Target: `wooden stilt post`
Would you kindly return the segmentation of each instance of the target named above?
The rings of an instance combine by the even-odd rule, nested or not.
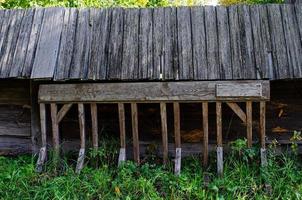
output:
[[[138,165],[140,162],[139,143],[138,125],[138,118],[137,107],[137,103],[131,103],[131,107],[132,121],[132,125],[133,143],[133,148],[134,160]]]
[[[166,107],[166,103],[162,102],[161,101],[160,106],[161,120],[162,136],[163,152],[163,164],[166,165],[168,161],[168,142],[167,125],[167,118]]]
[[[202,105],[203,122],[203,130],[204,134],[203,143],[203,163],[204,167],[207,167],[208,163],[208,102],[203,102]]]
[[[40,105],[40,122],[41,130],[42,146],[40,150],[39,155],[36,166],[36,172],[41,173],[43,169],[43,166],[45,162],[47,154],[47,144],[46,127],[46,114],[45,105],[46,104],[42,103]]]
[[[119,120],[120,136],[120,148],[118,161],[118,165],[119,165],[124,161],[126,160],[126,142],[125,125],[125,118],[124,103],[118,103]]]
[[[80,173],[80,172],[82,169],[84,164],[85,152],[85,114],[84,107],[83,103],[79,103],[78,106],[78,115],[79,119],[80,135],[80,149],[78,158],[76,168],[76,173]]]
[[[174,126],[175,144],[175,166],[174,171],[175,175],[179,175],[181,170],[181,143],[180,126],[180,110],[178,101],[173,103],[174,117]]]
[[[260,103],[260,139],[261,147],[260,151],[261,159],[261,166],[263,166],[263,167],[267,166],[267,159],[265,143],[265,135],[266,124],[265,126],[266,120],[265,114],[266,112],[266,102],[262,101]]]
[[[251,148],[252,146],[252,103],[251,101],[247,101],[246,104],[246,108],[247,124],[246,122],[247,126],[247,144],[248,148]]]
[[[98,121],[97,104],[95,103],[91,103],[90,106],[91,114],[92,130],[92,137],[93,151],[96,153],[98,150],[98,140],[99,142],[98,133]],[[93,163],[94,166],[97,167],[98,167],[98,157],[95,157]]]
[[[52,103],[50,104],[51,108],[51,115],[52,125],[53,141],[54,157],[53,159],[56,166],[58,164],[60,151],[59,140],[59,126],[57,118],[57,105],[54,103]]]
[[[216,114],[217,132],[217,170],[218,176],[222,177],[223,173],[223,154],[222,137],[222,106],[221,102],[216,102]]]

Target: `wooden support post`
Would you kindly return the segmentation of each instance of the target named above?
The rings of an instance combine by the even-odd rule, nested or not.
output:
[[[133,148],[134,160],[138,165],[140,162],[139,143],[138,125],[138,118],[137,107],[137,103],[131,103],[131,109],[132,121],[132,125],[133,143]]]
[[[51,112],[52,128],[53,137],[52,142],[53,140],[54,157],[53,159],[55,163],[56,166],[58,163],[60,151],[59,138],[59,126],[57,118],[57,105],[55,103],[51,103],[50,105],[51,109]]]
[[[265,127],[266,119],[265,115],[266,113],[266,103],[263,101],[261,101],[260,104],[260,138],[261,148],[260,152],[261,158],[261,166],[263,167],[267,166],[267,159],[265,143],[265,133],[266,125]]]
[[[79,119],[80,135],[80,149],[78,158],[76,168],[76,173],[80,173],[80,172],[82,169],[84,164],[85,152],[85,114],[84,107],[83,103],[79,103],[78,106],[78,115]]]
[[[126,142],[125,125],[125,116],[124,103],[118,103],[119,120],[120,136],[120,149],[118,161],[118,162],[119,167],[121,163],[126,160]]]
[[[223,154],[222,137],[222,107],[221,102],[216,102],[216,114],[217,132],[217,170],[218,176],[222,177],[223,173]]]
[[[247,144],[248,148],[251,148],[252,146],[252,103],[251,101],[247,101],[246,104],[246,108],[247,124],[246,122],[247,126]]]
[[[92,128],[92,138],[93,148],[96,152],[98,149],[98,120],[97,109],[97,105],[96,103],[92,103],[90,104],[91,112]]]
[[[167,118],[166,107],[166,103],[162,102],[161,101],[160,106],[161,120],[162,136],[163,152],[163,164],[166,165],[168,161],[168,141],[167,124]]]
[[[204,167],[207,167],[208,165],[208,102],[203,102],[202,105],[203,124],[203,130],[204,134],[203,143],[203,163]]]
[[[181,143],[180,126],[180,110],[178,101],[173,103],[174,117],[174,126],[175,144],[175,166],[174,171],[175,175],[179,175],[181,170]]]
[[[46,114],[45,105],[46,104],[42,103],[40,105],[40,122],[41,130],[42,146],[40,150],[39,155],[36,166],[36,172],[41,173],[43,169],[43,166],[45,162],[47,154],[47,144],[46,127]]]

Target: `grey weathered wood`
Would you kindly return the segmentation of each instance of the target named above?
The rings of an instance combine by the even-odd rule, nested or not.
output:
[[[45,10],[44,17],[42,23],[41,31],[37,47],[32,71],[31,78],[51,78],[53,77],[56,65],[57,57],[59,49],[60,40],[59,40],[63,26],[64,10],[63,8],[50,8]]]
[[[47,150],[45,146],[43,146],[42,148],[41,146],[39,153],[36,165],[36,169],[34,170],[38,173],[41,173],[43,169],[43,166],[45,162],[47,154]]]
[[[126,160],[126,149],[124,148],[120,148],[118,160],[118,165],[119,167],[122,163],[123,162]]]
[[[137,9],[132,9],[130,10],[125,10],[124,13],[124,24],[123,41],[123,45],[122,66],[122,74],[121,79],[124,80],[138,79],[139,70],[138,55],[138,42],[139,20],[139,10]]]
[[[179,103],[175,102],[173,103],[174,121],[174,128],[175,146],[175,163],[174,172],[177,176],[178,175],[180,174],[181,166],[181,143],[180,126],[180,110]]]
[[[153,48],[152,46],[153,42],[152,38],[153,39],[152,35],[153,27],[152,17],[153,9],[140,9],[140,14],[139,18],[143,20],[139,20],[139,31],[138,44],[139,52],[138,50],[139,57],[138,55],[139,67],[139,79],[150,79],[152,78],[153,66]]]
[[[72,104],[64,104],[63,106],[57,114],[57,122],[59,123],[70,109],[72,106]]]
[[[262,93],[263,89],[262,88],[262,84],[260,83],[242,84],[234,83],[226,84],[222,83],[224,84],[217,84],[216,87],[216,96],[219,97],[247,97],[245,96],[252,97],[259,97],[263,96]]]
[[[0,52],[2,52],[5,47],[5,41],[9,27],[10,21],[11,20],[10,17],[12,11],[10,10],[3,10],[1,11],[2,15],[2,22],[0,30]]]
[[[108,45],[108,64],[109,70],[107,70],[108,76],[107,74],[108,79],[120,79],[121,77],[122,70],[121,65],[122,67],[123,39],[123,24],[124,26],[123,18],[123,14],[124,10],[119,8],[120,9],[112,9],[111,12],[111,22],[109,38]]]
[[[227,102],[227,104],[236,114],[242,121],[244,123],[246,123],[246,114],[245,114],[237,103]]]
[[[135,103],[131,103],[131,110],[132,124],[132,128],[133,146],[133,154],[134,160],[138,165],[140,162],[140,158],[139,141],[138,125],[138,121],[137,104]]]
[[[85,152],[85,148],[81,148],[79,151],[79,155],[78,156],[76,168],[75,172],[78,174],[80,173],[84,165]]]
[[[267,150],[265,148],[261,148],[260,150],[261,162],[261,166],[263,167],[267,167]]]
[[[223,147],[219,146],[217,148],[217,173],[219,177],[222,177],[223,175]]]
[[[220,147],[222,146],[222,103],[220,102],[216,102],[216,123],[217,139],[217,146]]]
[[[208,74],[207,79],[212,80],[216,79],[220,79],[219,62],[219,52],[218,43],[217,26],[216,15],[216,11],[214,6],[207,6],[203,9],[205,9],[205,25],[206,35],[207,55],[207,62]]]
[[[41,133],[42,147],[40,148],[39,155],[36,166],[36,172],[41,173],[43,169],[43,165],[44,165],[47,155],[47,143],[46,126],[46,115],[45,104],[41,103],[43,104],[40,104],[40,119]]]
[[[163,47],[164,41],[164,8],[153,9],[153,36],[152,40],[153,44],[153,68],[152,70],[148,68],[148,73],[150,77],[151,75],[151,79],[156,80],[161,79],[160,74],[162,73],[163,65],[163,61],[164,51]]]
[[[78,103],[78,115],[79,119],[80,137],[80,145],[81,149],[80,149],[78,158],[76,168],[76,173],[80,173],[80,172],[82,169],[84,164],[85,152],[85,133],[86,135],[85,128],[85,115],[84,106],[81,102],[79,105]]]
[[[163,152],[163,164],[166,165],[168,161],[168,138],[167,121],[167,116],[166,107],[166,103],[162,102],[160,104],[161,125],[162,130],[162,134]]]
[[[175,155],[175,166],[174,171],[175,175],[180,175],[181,169],[181,148],[176,148]]]
[[[265,149],[265,145],[266,129],[266,102],[261,101],[260,104],[260,124],[259,122],[260,140],[261,148]]]
[[[31,28],[31,32],[30,35],[29,40],[26,51],[26,55],[22,71],[22,77],[30,77],[31,75],[33,64],[35,57],[36,48],[38,43],[41,30],[44,13],[45,9],[40,8],[36,8],[35,10],[34,8],[34,16]]]
[[[73,8],[70,8],[65,10],[65,14],[63,20],[63,26],[60,44],[60,48],[58,54],[58,59],[56,67],[56,69],[54,77],[55,80],[63,80],[68,79],[72,60],[73,55],[75,46],[75,35],[77,24],[78,10]]]
[[[194,80],[203,80],[207,79],[207,58],[206,49],[207,51],[206,44],[205,26],[204,7],[194,7],[192,8],[191,9],[191,15],[192,33],[193,55]]]
[[[232,79],[232,73],[233,75],[232,68],[232,64],[230,36],[229,24],[228,15],[228,10],[226,7],[220,6],[216,7],[217,17],[217,25],[219,53],[219,64],[220,78],[229,80]]]
[[[58,84],[40,85],[39,94],[39,101],[42,102],[131,102],[135,101],[139,102],[144,101],[144,102],[167,101],[211,101],[222,100],[226,101],[263,100],[269,100],[269,81],[258,80],[260,81],[237,81],[235,85],[233,81],[206,81],[184,82],[152,82],[144,83],[146,82],[128,83],[94,83],[72,84]],[[261,84],[262,91],[259,97],[248,91],[242,93],[237,91],[243,91],[239,88],[250,89],[254,89],[249,85],[256,85]],[[223,91],[233,90],[238,92],[233,92],[229,95]],[[244,94],[250,94],[254,96],[247,96]],[[217,85],[219,85],[219,89],[217,91]]]

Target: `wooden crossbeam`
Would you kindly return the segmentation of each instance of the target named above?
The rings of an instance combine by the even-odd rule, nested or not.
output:
[[[217,128],[216,126],[217,132],[217,173],[220,178],[223,174],[223,154],[222,137],[222,106],[221,102],[216,102],[216,122]]]
[[[50,105],[51,109],[51,113],[52,129],[53,139],[52,137],[54,152],[54,160],[56,166],[58,163],[60,151],[59,140],[59,126],[57,116],[57,105],[55,103],[51,103]]]
[[[131,103],[131,107],[132,125],[133,143],[133,150],[134,160],[138,165],[140,162],[139,143],[138,125],[138,118],[137,107],[137,103]]]
[[[126,160],[126,142],[125,125],[125,113],[124,104],[122,103],[118,103],[119,122],[120,136],[120,150],[119,154],[118,165],[119,165],[124,161]]]
[[[174,119],[174,126],[175,144],[175,164],[174,171],[175,175],[179,175],[181,170],[181,143],[180,126],[180,112],[179,103],[175,102],[173,103]]]
[[[85,116],[84,105],[81,103],[79,103],[78,106],[78,115],[79,119],[80,135],[80,149],[78,158],[76,168],[76,173],[80,173],[80,172],[82,169],[84,164],[85,152]]]
[[[229,102],[227,102],[227,104],[234,112],[242,121],[242,122],[246,124],[246,114],[244,112],[237,103]]]
[[[41,103],[40,106],[40,118],[41,132],[42,146],[39,152],[39,155],[36,166],[36,172],[41,173],[43,169],[43,166],[45,162],[47,155],[47,144],[46,127],[46,115],[45,104]]]
[[[204,135],[203,140],[203,163],[204,167],[207,167],[208,165],[208,102],[203,102],[202,104],[202,108],[203,124],[203,131]]]
[[[247,144],[248,148],[251,148],[252,146],[252,103],[251,101],[247,101],[246,104],[246,109],[247,121],[246,126],[247,124]]]
[[[57,114],[57,121],[58,123],[61,122],[61,121],[66,114],[70,109],[72,107],[72,103],[68,103],[70,104],[64,104],[63,106]]]
[[[166,165],[168,161],[168,142],[167,125],[167,118],[166,107],[166,103],[162,102],[160,104],[161,121],[162,135],[163,151],[163,164]]]

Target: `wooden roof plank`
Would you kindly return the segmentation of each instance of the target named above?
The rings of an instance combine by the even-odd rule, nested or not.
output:
[[[61,8],[49,8],[45,10],[41,31],[35,55],[31,78],[36,79],[48,79],[53,78],[56,65],[58,52],[59,50],[60,38],[62,29],[64,13],[65,9]]]
[[[153,40],[153,69],[148,69],[148,72],[151,77],[151,79],[156,80],[161,79],[160,75],[162,71],[163,65],[163,57],[164,52],[163,48],[164,38],[164,8],[157,8],[159,9],[154,9],[153,14],[153,37],[152,42]]]
[[[178,38],[178,46],[179,68],[179,79],[182,80],[186,79],[189,80],[193,79],[193,64],[192,60],[193,56],[192,50],[193,50],[192,46],[191,29],[191,11],[189,7],[181,7],[177,8],[177,16]]]
[[[3,18],[5,18],[5,22],[3,22],[2,26],[0,28],[0,64],[1,64],[1,59],[4,58],[5,54],[5,51],[7,43],[8,37],[8,33],[10,25],[11,18],[10,16],[12,12],[11,10],[5,10]],[[0,69],[1,69],[1,65],[0,65]]]

